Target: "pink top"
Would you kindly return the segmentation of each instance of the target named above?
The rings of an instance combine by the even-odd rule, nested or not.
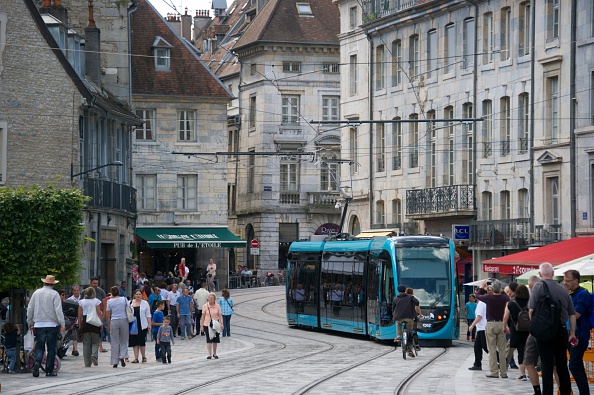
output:
[[[208,325],[210,322],[211,318],[220,322],[222,318],[221,310],[219,305],[215,303],[215,304],[216,305],[212,306],[208,303],[207,303],[203,305],[202,312],[202,322],[203,326]]]

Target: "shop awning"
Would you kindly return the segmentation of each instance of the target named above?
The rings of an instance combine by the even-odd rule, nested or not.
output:
[[[537,268],[541,263],[548,262],[555,266],[584,258],[594,254],[594,237],[578,237],[537,248],[488,260],[482,261],[483,267],[483,271],[487,273],[496,273],[520,275]]]
[[[247,242],[241,239],[234,234],[226,227],[141,227],[136,229],[136,234],[147,242],[147,245],[152,248],[222,248],[245,247]]]

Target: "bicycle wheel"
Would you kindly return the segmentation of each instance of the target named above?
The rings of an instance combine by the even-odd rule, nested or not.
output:
[[[407,344],[408,340],[406,331],[403,331],[401,344],[403,356],[403,360],[407,358]]]
[[[56,356],[55,355],[54,362],[54,372],[58,372],[60,370],[61,366],[61,360]]]

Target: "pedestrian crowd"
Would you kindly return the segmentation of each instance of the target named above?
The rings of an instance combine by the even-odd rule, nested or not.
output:
[[[535,394],[553,395],[555,382],[561,395],[572,395],[570,373],[581,395],[591,394],[583,359],[590,343],[592,300],[590,292],[580,286],[580,273],[575,270],[566,270],[562,285],[554,280],[554,267],[549,263],[542,263],[539,268],[539,276],[531,276],[527,286],[511,282],[505,289],[499,280],[484,280],[475,294],[471,295],[466,306],[468,326],[466,338],[474,342],[474,363],[468,370],[482,371],[483,350],[488,354],[488,379],[508,378],[508,368],[519,369],[520,373],[518,380],[531,382]],[[517,366],[514,360],[514,354],[517,350]]]
[[[146,341],[154,342],[154,350],[156,361],[171,364],[172,356],[171,346],[178,340],[189,340],[197,336],[204,336],[207,345],[208,359],[218,359],[217,346],[220,342],[220,333],[224,337],[231,336],[230,326],[234,305],[229,290],[223,289],[221,298],[216,301],[216,265],[211,258],[206,276],[197,286],[197,292],[188,278],[189,271],[183,258],[176,268],[177,277],[169,273],[165,276],[159,271],[152,280],[142,273],[133,270],[134,285],[129,295],[126,280],[111,287],[108,294],[100,287],[98,278],[92,278],[89,287],[83,290],[77,285],[71,287],[71,295],[62,289],[53,289],[60,282],[51,274],[42,280],[43,286],[33,293],[26,307],[27,315],[25,332],[35,340],[31,352],[35,361],[30,368],[34,377],[38,377],[41,369],[47,377],[57,376],[58,365],[53,362],[64,355],[57,355],[61,339],[69,346],[69,340],[72,345],[72,356],[79,356],[79,344],[82,345],[84,367],[98,366],[101,352],[108,352],[103,345],[108,342],[111,348],[110,363],[114,368],[125,367],[127,363],[147,363]],[[17,338],[22,333],[19,325],[8,322],[9,298],[4,298],[0,305],[0,316],[2,323],[3,345],[10,360],[8,373],[15,373]]]

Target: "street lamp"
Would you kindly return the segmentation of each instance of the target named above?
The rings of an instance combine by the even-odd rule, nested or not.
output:
[[[96,170],[110,166],[123,166],[123,163],[120,161],[115,161],[110,163],[99,166],[92,169],[81,172],[74,174],[73,173],[74,169],[74,165],[75,164],[71,163],[71,179],[72,179],[78,176],[92,172]]]
[[[95,277],[100,278],[99,272],[101,268],[101,257],[102,253],[101,248],[102,242],[101,237],[101,210],[97,214],[97,232],[96,241],[95,258],[93,274]],[[84,171],[74,174],[74,166],[71,162],[71,180],[78,176],[86,174],[97,170],[103,168],[110,166],[123,166],[123,163],[120,161],[115,161],[110,163],[95,167],[95,168]],[[102,208],[102,201],[103,189],[101,186],[99,194],[99,207]],[[101,184],[103,182],[100,180]]]

